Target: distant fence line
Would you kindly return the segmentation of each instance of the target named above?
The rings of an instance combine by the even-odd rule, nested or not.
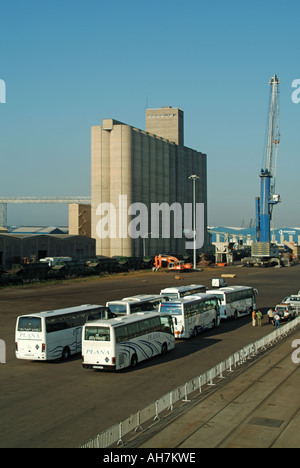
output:
[[[159,416],[163,411],[168,410],[172,411],[175,403],[179,401],[188,401],[188,396],[198,390],[200,394],[204,385],[214,385],[214,379],[218,378],[220,379],[224,378],[223,373],[233,371],[237,366],[245,363],[259,353],[277,342],[299,326],[300,322],[300,316],[296,319],[282,326],[271,333],[253,343],[249,344],[209,370],[178,387],[136,413],[130,416],[125,421],[118,423],[82,444],[77,448],[107,448],[114,444],[123,444],[123,437],[128,434],[141,429],[143,424],[151,420],[160,420]]]

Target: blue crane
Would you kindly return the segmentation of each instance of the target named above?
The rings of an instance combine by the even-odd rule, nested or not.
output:
[[[270,251],[271,237],[271,224],[273,207],[280,202],[280,196],[275,193],[275,188],[277,161],[278,146],[280,141],[279,122],[279,109],[278,90],[280,81],[275,74],[271,79],[269,83],[270,87],[269,117],[267,139],[265,148],[262,168],[259,176],[261,180],[260,197],[256,198],[256,235],[257,243],[263,243],[268,248],[263,250],[264,252],[262,256],[267,256],[267,252]]]

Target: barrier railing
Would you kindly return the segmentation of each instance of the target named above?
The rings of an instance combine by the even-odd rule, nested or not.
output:
[[[213,386],[216,378],[222,379],[226,371],[231,372],[238,366],[243,364],[254,357],[260,352],[271,346],[287,335],[298,327],[300,323],[300,316],[296,319],[282,326],[271,333],[253,343],[247,345],[223,361],[207,371],[173,390],[160,398],[143,409],[130,416],[124,421],[114,425],[78,447],[79,448],[107,448],[114,444],[123,444],[123,437],[128,434],[141,429],[143,424],[151,420],[156,420],[160,419],[159,415],[166,410],[173,411],[175,403],[179,401],[189,401],[188,396],[198,390],[200,394],[205,385]]]

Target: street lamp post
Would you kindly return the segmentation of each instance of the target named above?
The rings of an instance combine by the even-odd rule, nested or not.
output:
[[[193,259],[193,268],[195,271],[197,266],[196,257],[196,180],[200,179],[200,177],[194,174],[194,175],[189,176],[189,180],[192,180],[193,182],[193,226],[194,240]]]

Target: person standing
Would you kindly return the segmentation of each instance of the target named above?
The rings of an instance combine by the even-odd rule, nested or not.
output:
[[[260,328],[262,325],[262,315],[261,311],[258,311],[256,314],[258,325]]]
[[[284,315],[284,319],[288,321],[290,316],[289,311],[287,310],[285,310]]]
[[[268,312],[267,312],[269,320],[269,324],[273,324],[274,315],[272,307],[271,310],[270,308]]]
[[[275,329],[280,328],[280,317],[278,313],[276,315],[275,313],[274,319],[274,323]]]
[[[257,311],[253,310],[252,315],[252,326],[255,327],[256,325],[256,312]]]

